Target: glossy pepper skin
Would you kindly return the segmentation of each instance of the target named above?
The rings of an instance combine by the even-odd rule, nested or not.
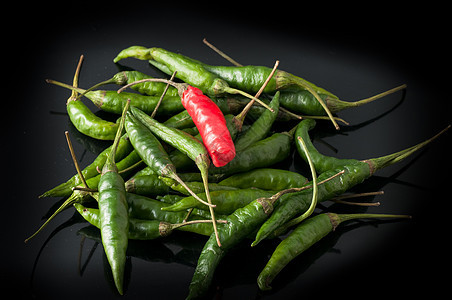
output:
[[[126,260],[126,252],[128,244],[128,233],[129,229],[128,208],[124,180],[118,173],[118,170],[114,160],[116,150],[124,125],[125,113],[127,110],[130,102],[128,102],[124,110],[118,130],[111,151],[103,168],[98,187],[99,195],[98,202],[99,208],[100,226],[102,242],[108,260],[110,265],[117,290],[122,296],[123,292],[123,286],[124,272]]]
[[[328,178],[342,171],[346,172],[318,186],[318,202],[324,201],[328,200],[345,192],[354,186],[362,182],[366,179],[371,176],[369,165],[365,162],[357,161],[354,163],[322,173],[318,178],[319,182]],[[275,230],[296,216],[306,211],[312,198],[312,187],[311,188],[298,192],[283,195],[273,213],[260,228],[253,243],[255,245],[270,235]]]
[[[182,103],[193,120],[202,138],[203,142],[206,147],[214,165],[218,167],[224,166],[234,158],[236,154],[234,143],[229,132],[224,115],[215,103],[211,99],[204,95],[200,89],[188,85],[181,98]]]
[[[332,169],[336,169],[342,166],[355,163],[358,160],[352,159],[342,159],[330,156],[326,156],[320,153],[313,145],[309,136],[309,131],[315,127],[316,121],[312,119],[305,119],[300,122],[296,129],[295,136],[299,136],[305,141],[307,149],[310,155],[316,171],[320,174],[327,171]],[[299,143],[296,143],[296,147],[299,154],[306,162],[306,155],[304,151],[300,147]]]
[[[277,92],[273,98],[269,105],[274,111],[265,110],[257,120],[235,141],[235,147],[237,152],[241,151],[245,149],[254,143],[266,137],[270,131],[271,128],[278,115],[279,109],[279,92]]]
[[[222,185],[244,189],[247,188],[255,188],[267,190],[272,190],[276,191],[291,188],[300,187],[304,185],[308,182],[308,179],[302,175],[298,173],[280,169],[264,168],[259,168],[233,175],[219,182],[219,185]]]
[[[218,228],[218,233],[222,242],[221,248],[217,245],[215,236],[212,234],[206,243],[199,257],[197,265],[189,287],[189,294],[186,299],[198,299],[205,295],[212,281],[216,268],[227,251],[239,243],[258,228],[267,218],[272,211],[273,207],[271,202],[255,200],[242,208],[237,209],[233,214],[229,215],[227,219],[228,223],[219,225]]]
[[[289,156],[291,147],[291,136],[287,133],[274,133],[273,135],[255,143],[244,150],[237,153],[234,159],[226,165],[222,167],[209,169],[211,174],[221,174],[230,175],[236,173],[248,171],[257,168],[261,168],[268,167],[287,158]]]
[[[146,127],[133,116],[131,112],[127,112],[125,122],[125,127],[132,144],[142,159],[156,174],[166,176],[171,171],[176,171],[168,155],[159,141]]]
[[[107,84],[111,84],[124,85],[143,79],[151,78],[153,77],[138,71],[135,70],[131,71],[122,71],[115,74],[111,79],[107,80],[95,85],[94,88]],[[166,85],[162,83],[152,82],[147,82],[135,85],[131,88],[139,93],[151,96],[160,96],[163,92],[166,86]],[[172,87],[169,87],[166,93],[166,96],[178,96],[178,90]]]
[[[150,240],[167,236],[172,232],[171,224],[167,222],[158,220],[146,220],[131,218],[129,218],[129,227],[128,238],[132,240]],[[92,225],[98,228],[100,227],[100,223],[99,210],[94,208],[87,208],[80,204],[77,203],[73,205],[86,221],[87,221]],[[202,223],[187,226],[184,230],[194,232],[200,232],[205,235],[210,235],[212,231],[211,226],[204,226],[210,224]],[[205,228],[205,231],[202,231],[201,228]],[[183,230],[183,227],[178,228]],[[189,228],[194,226],[196,228]],[[199,224],[204,224],[199,226]]]
[[[269,197],[274,193],[258,189],[238,189],[234,190],[219,190],[210,192],[212,203],[216,205],[215,212],[227,215],[232,214],[237,209],[245,206],[257,198],[265,197]],[[207,209],[206,206],[195,199],[191,196],[182,199],[173,205],[165,207],[161,210],[170,211],[183,211],[195,207],[201,209]],[[199,194],[200,198],[205,197],[201,194]]]
[[[308,249],[327,235],[336,229],[342,222],[360,218],[412,218],[407,215],[373,214],[346,214],[324,213],[310,218],[304,221],[293,230],[277,247],[264,268],[259,275],[257,281],[258,285],[261,290],[271,290],[270,284],[273,280],[288,263]]]

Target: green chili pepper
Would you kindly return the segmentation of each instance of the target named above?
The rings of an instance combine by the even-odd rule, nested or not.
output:
[[[271,202],[265,199],[260,198],[237,210],[232,214],[227,217],[227,224],[222,224],[218,226],[220,239],[223,242],[221,247],[218,246],[214,235],[212,234],[206,243],[199,257],[197,265],[189,287],[189,294],[187,299],[197,299],[204,295],[208,289],[213,278],[216,268],[227,251],[239,243],[256,230],[265,220],[272,211],[273,207]]]
[[[257,281],[258,285],[261,290],[271,290],[270,284],[273,280],[287,264],[331,232],[335,230],[338,225],[345,221],[361,218],[410,218],[410,216],[402,215],[376,214],[345,214],[323,213],[308,219],[291,232],[277,247],[264,268],[258,277]]]
[[[240,94],[246,97],[253,99],[271,111],[273,110],[262,101],[240,90],[228,86],[227,82],[208,71],[200,64],[182,55],[171,52],[161,48],[152,48],[146,49],[145,47],[137,46],[132,46],[120,52],[114,60],[115,63],[123,58],[134,57],[143,60],[154,60],[165,65],[171,73],[177,72],[176,77],[182,80],[190,85],[198,88],[205,94],[212,96],[221,96],[227,93],[230,94]]]
[[[194,230],[190,230],[189,228],[196,224],[202,224],[209,225],[210,220],[197,220],[185,222],[184,223],[172,224],[164,221],[156,220],[144,220],[132,218],[129,218],[129,225],[128,238],[134,240],[150,240],[162,237],[165,237],[171,234],[173,230],[178,229],[184,226],[188,226],[186,231],[203,232],[198,228]],[[99,209],[91,208],[87,208],[80,204],[76,203],[74,206],[78,212],[82,215],[84,219],[94,226],[100,229],[100,222]],[[208,226],[210,229],[206,228],[205,233],[211,234],[211,226]],[[200,225],[197,227],[205,227],[204,225]]]
[[[158,175],[153,174],[149,175],[145,175],[135,176],[127,181],[125,183],[126,191],[132,193],[148,196],[152,196],[161,195],[167,194],[169,192],[169,188],[167,184],[160,180]]]
[[[234,114],[236,113],[245,106],[247,102],[240,98],[236,97],[212,97],[211,100],[218,106],[225,116],[225,119],[228,114]],[[162,123],[166,125],[166,126],[171,127],[182,129],[187,127],[191,127],[195,126],[193,121],[187,110],[184,110],[179,113],[174,115]],[[254,109],[257,106],[253,106]],[[266,109],[261,107],[259,108]]]
[[[327,171],[318,176],[319,182],[336,174],[340,171],[345,172],[318,186],[318,200],[319,202],[328,200],[343,193],[373,175],[376,171],[400,161],[426,145],[450,128],[449,126],[433,137],[421,143],[401,151],[382,157],[360,161],[357,160],[346,165],[341,166],[336,169]],[[305,190],[282,196],[277,207],[270,218],[263,224],[256,235],[256,240],[251,244],[254,246],[290,220],[296,215],[305,212],[312,193],[311,189],[305,189]]]
[[[274,190],[274,191],[303,186],[308,182],[308,179],[302,175],[298,173],[286,170],[266,168],[260,168],[249,171],[233,175],[219,182],[220,185],[222,185],[244,189],[245,188],[256,188],[266,190]]]
[[[193,160],[189,157],[183,152],[176,150],[169,153],[171,159],[176,167],[176,168],[184,170],[190,170],[194,168],[196,164],[193,164]],[[228,114],[224,116],[226,121],[226,124],[232,139],[234,140],[238,133],[237,127],[235,126],[234,121],[234,116],[230,114]],[[202,142],[202,139],[200,134],[199,134],[194,137]]]
[[[213,174],[219,174],[230,175],[236,173],[248,171],[257,168],[262,168],[271,166],[287,158],[290,154],[291,142],[292,138],[290,133],[284,132],[286,133],[275,133],[267,138],[257,142],[240,152],[236,153],[235,158],[226,165],[222,167],[212,167],[209,171]]]
[[[176,173],[176,169],[162,145],[149,129],[134,117],[131,112],[127,112],[125,120],[125,127],[132,144],[137,151],[144,162],[157,174],[161,176],[170,178],[175,180],[183,186],[193,195],[197,197],[185,184]],[[198,200],[202,202],[206,205],[211,206],[210,204],[202,200],[198,196]]]
[[[273,194],[271,192],[252,188],[254,189],[246,189],[224,190],[211,191],[211,196],[212,204],[216,205],[215,207],[215,211],[220,214],[225,214],[227,215],[233,213],[237,209],[245,206],[254,200],[258,198],[271,196]],[[170,206],[162,208],[162,210],[169,211],[181,211],[186,210],[190,208],[194,208],[205,209],[205,207],[195,199],[191,196],[184,198],[178,202]],[[204,198],[204,195],[200,194],[198,195],[202,198]]]
[[[86,90],[82,95],[99,87],[105,85],[110,84],[125,85],[142,79],[153,78],[141,72],[133,70],[135,71],[122,71],[115,74],[112,78],[99,83]],[[143,94],[151,96],[160,96],[165,89],[166,85],[162,83],[154,82],[147,82],[135,85],[131,88]],[[169,87],[166,93],[167,96],[178,96],[178,90],[172,87]]]
[[[131,105],[135,106],[148,113],[152,113],[160,99],[160,96],[148,96],[135,93],[130,93],[124,92],[119,94],[115,91],[100,90],[92,91],[87,91],[83,89],[74,87],[63,83],[51,80],[47,82],[67,88],[82,94],[93,102],[96,106],[104,111],[117,114],[121,113],[126,104],[127,100],[131,99]],[[158,111],[160,115],[173,115],[174,113],[178,113],[184,110],[184,109],[179,96],[165,96],[159,107]]]
[[[127,193],[127,199],[129,207],[129,217],[132,218],[144,220],[157,220],[175,224],[186,222],[187,213],[186,211],[172,212],[164,211],[162,208],[172,205],[143,196],[131,193]],[[209,236],[213,233],[213,226],[208,223],[204,224],[200,223],[187,227],[181,227],[180,231],[187,231]],[[194,220],[205,219],[197,213],[195,213],[189,217]]]
[[[137,108],[132,107],[132,112],[136,117],[139,120],[150,130],[157,135],[163,140],[185,154],[194,161],[201,173],[207,202],[211,205],[208,206],[212,217],[212,223],[214,231],[217,232],[215,216],[208,186],[208,173],[210,162],[209,154],[203,142],[186,133],[175,128],[168,127],[156,121]],[[184,186],[191,194],[191,189]],[[195,198],[200,199],[195,194]],[[220,244],[219,239],[218,242]]]
[[[280,99],[282,106],[296,113],[312,115],[324,115],[325,113],[322,107],[312,94],[304,90],[298,90],[294,90],[286,91],[282,91]],[[404,84],[392,89],[364,99],[350,102],[341,100],[334,96],[323,93],[319,93],[320,98],[324,101],[327,106],[332,113],[336,113],[345,109],[356,107],[366,104],[398,91],[406,88],[406,84]]]
[[[227,82],[230,86],[239,90],[247,91],[249,93],[257,93],[271,74],[272,70],[269,68],[261,66],[214,66],[208,65],[196,60],[177,54],[187,61],[191,61],[193,64],[197,64]],[[323,89],[304,79],[281,70],[277,70],[262,92],[267,93],[273,93],[279,90],[283,90],[289,88],[297,87],[308,92],[313,96],[316,101],[323,109],[322,114],[326,113],[336,129],[340,129],[335,119],[332,115],[328,107],[320,96],[321,93],[337,99],[335,95]],[[148,59],[149,62],[166,73],[171,72],[171,68],[164,62],[157,60],[155,64],[152,56],[140,56],[144,53],[143,50],[139,50],[141,53],[135,56],[134,51],[129,52],[129,56],[133,56],[142,59]]]
[[[125,188],[123,179],[118,173],[117,167],[115,163],[115,153],[124,125],[125,117],[130,101],[128,101],[125,107],[115,139],[110,153],[102,170],[102,175],[100,179],[98,188],[99,192],[99,207],[100,227],[103,247],[112,270],[113,277],[118,291],[122,296],[123,292],[123,285],[124,271],[126,259],[126,253],[128,242],[128,232],[129,228],[128,211]]]
[[[83,102],[77,100],[77,90],[72,90],[71,97],[67,101],[66,105],[68,114],[71,121],[78,131],[93,138],[103,140],[113,140],[116,134],[118,128],[118,124],[106,121],[98,117],[93,113],[90,110]],[[83,54],[80,58],[73,80],[73,85],[77,88],[80,68],[83,60]],[[55,83],[55,81],[47,79],[47,83]]]
[[[330,156],[326,156],[318,152],[312,143],[309,136],[308,131],[314,128],[316,124],[316,121],[311,119],[305,119],[300,122],[295,133],[295,136],[303,138],[306,144],[309,153],[313,161],[316,170],[319,174],[327,171],[331,169],[336,169],[344,165],[349,164],[356,162],[356,159],[341,159],[334,157]],[[295,143],[299,154],[306,162],[306,154],[301,148],[299,143]]]
[[[235,146],[236,152],[240,152],[256,142],[266,137],[270,130],[278,114],[279,110],[279,92],[277,92],[271,101],[270,106],[274,111],[273,113],[267,110],[263,112],[261,116],[251,125],[251,127],[234,142]]]
[[[162,181],[167,184],[165,185],[173,190],[181,193],[185,195],[189,196],[189,194],[185,188],[178,183],[170,179],[164,178],[162,178]],[[191,182],[185,180],[186,185],[195,193],[202,198],[200,194],[205,194],[205,187],[203,182],[199,182],[195,181]],[[212,183],[208,182],[208,188],[210,192],[213,191],[218,191],[235,190],[238,188],[234,187],[230,187],[225,185],[221,185],[216,183]]]

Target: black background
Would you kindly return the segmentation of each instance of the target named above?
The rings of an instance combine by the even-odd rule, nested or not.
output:
[[[361,99],[404,83],[408,85],[406,93],[398,93],[363,107],[338,114],[355,126],[376,117],[373,122],[352,131],[343,126],[343,134],[337,134],[326,125],[321,127],[330,135],[323,140],[338,149],[337,153],[317,142],[319,149],[327,155],[363,159],[385,155],[413,145],[433,135],[451,123],[450,86],[447,23],[440,7],[393,7],[389,4],[367,4],[362,7],[332,7],[326,4],[313,7],[302,4],[272,3],[253,9],[241,3],[208,3],[202,7],[188,3],[111,3],[99,5],[83,3],[14,5],[10,12],[14,21],[2,20],[4,32],[3,51],[4,74],[2,82],[3,130],[6,134],[2,140],[3,178],[2,216],[2,292],[26,299],[77,299],[118,298],[105,274],[101,245],[95,250],[82,275],[77,272],[81,237],[76,232],[87,225],[76,218],[74,224],[58,230],[75,212],[71,209],[61,214],[35,239],[24,245],[23,240],[38,228],[46,214],[60,198],[38,199],[38,195],[73,175],[75,171],[65,142],[64,131],[70,130],[78,159],[83,166],[89,163],[106,144],[97,144],[97,148],[87,148],[86,139],[78,138],[65,113],[65,102],[70,93],[64,89],[46,84],[45,78],[71,83],[80,54],[85,56],[79,85],[86,87],[110,77],[118,70],[112,60],[120,50],[132,45],[155,46],[182,53],[212,64],[228,64],[201,42],[204,37],[243,64],[273,66],[275,59],[280,60],[280,68],[305,78],[347,100]],[[344,227],[295,260],[274,282],[274,292],[260,293],[254,281],[277,243],[270,241],[252,250],[245,245],[231,253],[219,267],[214,285],[218,287],[216,297],[223,299],[295,299],[319,296],[413,296],[427,293],[439,295],[447,289],[447,270],[449,263],[450,160],[448,146],[451,140],[449,132],[423,151],[401,163],[384,170],[359,187],[359,191],[385,190],[385,195],[374,198],[383,205],[368,212],[402,213],[414,216],[410,221],[383,223],[367,222],[355,227]],[[165,241],[138,244],[136,248],[148,253],[149,259],[132,257],[129,284],[124,299],[181,299],[186,295],[194,267],[177,262],[169,263],[162,248],[177,253],[182,247]],[[144,62],[125,59],[121,64],[155,75],[159,74]],[[188,257],[195,261],[204,239],[190,236],[188,244],[194,248]],[[83,248],[82,264],[86,261],[95,241],[87,239]],[[331,206],[331,210],[346,211],[352,208]],[[175,242],[185,236],[176,235]]]

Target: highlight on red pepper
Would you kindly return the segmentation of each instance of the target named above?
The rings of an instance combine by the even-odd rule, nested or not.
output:
[[[211,99],[204,95],[200,89],[188,85],[181,98],[182,103],[193,120],[201,135],[203,142],[206,147],[214,165],[217,167],[223,166],[230,162],[236,155],[234,144],[226,124],[226,121],[223,114],[216,104]]]

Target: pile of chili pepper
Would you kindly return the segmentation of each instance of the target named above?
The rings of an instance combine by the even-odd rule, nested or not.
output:
[[[288,263],[331,232],[343,222],[359,218],[410,218],[405,215],[379,214],[354,214],[316,213],[317,204],[328,200],[357,205],[361,204],[336,199],[381,169],[398,162],[425,146],[449,128],[423,142],[393,154],[365,160],[341,159],[324,155],[315,148],[308,133],[320,122],[331,122],[339,130],[338,122],[348,123],[333,115],[344,109],[359,106],[403,89],[404,85],[360,101],[348,102],[300,77],[278,69],[278,61],[273,68],[258,66],[243,66],[226,56],[235,66],[213,66],[165,49],[133,46],[121,51],[113,61],[129,58],[145,60],[172,79],[156,79],[137,71],[122,71],[105,81],[84,89],[77,87],[82,58],[77,67],[72,85],[51,80],[47,82],[70,89],[72,93],[67,102],[67,112],[72,123],[78,131],[94,139],[112,141],[112,146],[102,151],[91,164],[81,170],[73,156],[77,172],[73,177],[44,193],[39,197],[68,197],[65,201],[35,234],[42,230],[59,212],[73,206],[87,222],[98,228],[118,293],[124,294],[123,282],[128,240],[146,240],[166,237],[175,229],[209,237],[199,257],[188,291],[187,299],[199,298],[208,294],[216,269],[231,248],[244,243],[256,248],[265,239],[278,237],[282,239],[260,274],[256,274],[257,284],[261,290],[270,290],[272,282]],[[278,164],[290,157],[294,148],[311,173],[305,174],[280,168]],[[84,96],[102,110],[119,116],[117,122],[102,120],[83,103]],[[124,86],[118,90],[100,90],[101,86],[112,83]],[[130,87],[137,92],[122,92]],[[68,135],[68,146],[72,148]]]

